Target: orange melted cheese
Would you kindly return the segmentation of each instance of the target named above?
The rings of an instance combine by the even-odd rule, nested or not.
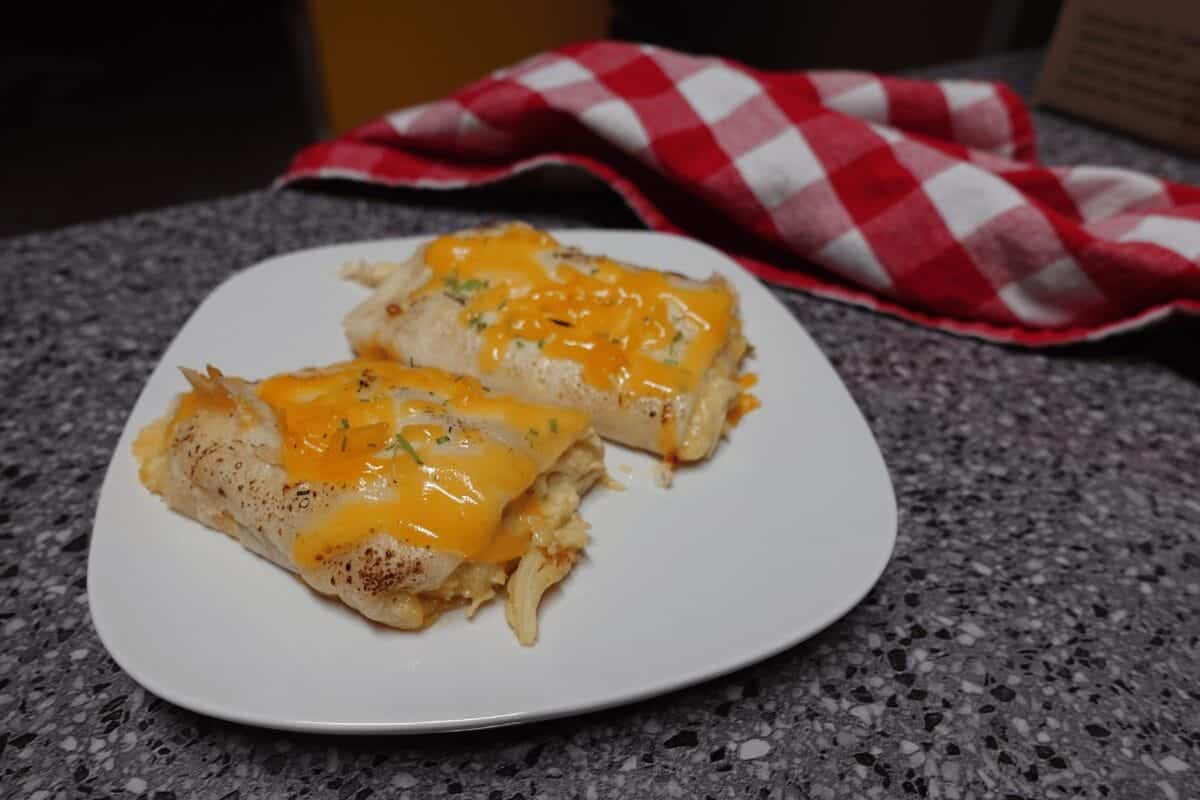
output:
[[[426,250],[424,259],[434,274],[418,294],[444,293],[463,304],[460,320],[483,336],[479,365],[484,372],[494,371],[513,347],[538,347],[549,357],[579,363],[584,381],[596,387],[636,397],[668,398],[694,389],[729,337],[735,319],[733,294],[720,284],[684,286],[664,273],[631,268],[606,258],[592,258],[576,266],[556,255],[564,249],[548,234],[523,226],[511,226],[498,235],[455,235],[438,238]]]
[[[747,391],[757,384],[757,376],[752,373],[746,373],[739,378],[738,382],[741,392],[727,414],[727,419],[731,425],[735,425],[747,414],[762,406],[761,400],[755,395]]]
[[[528,490],[537,477],[588,427],[587,416],[573,411],[546,408],[491,395],[476,381],[429,368],[413,369],[388,361],[359,360],[270,378],[259,385],[258,396],[275,411],[282,435],[282,462],[292,483],[327,483],[349,496],[299,534],[292,551],[297,563],[308,566],[381,532],[407,543],[455,553],[472,560],[504,561],[524,554],[535,520],[524,503],[506,520],[505,509]]]
[[[202,410],[230,413],[235,410],[235,403],[227,394],[215,391],[200,391],[194,390],[179,396],[176,410],[166,428],[166,441],[171,441],[174,436],[174,432],[179,423]]]

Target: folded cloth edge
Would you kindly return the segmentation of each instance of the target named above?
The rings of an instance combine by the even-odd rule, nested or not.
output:
[[[669,176],[665,185],[655,176],[658,185],[643,186],[605,158],[603,152],[596,154],[558,150],[514,158],[511,153],[502,159],[474,158],[463,161],[448,157],[441,165],[425,146],[409,153],[404,146],[406,130],[395,123],[399,119],[410,120],[422,114],[429,117],[457,113],[449,145],[467,141],[489,145],[505,136],[471,113],[458,96],[485,94],[499,80],[524,83],[552,93],[565,74],[578,80],[578,75],[570,75],[572,69],[587,75],[586,70],[564,56],[581,59],[585,67],[598,63],[590,48],[599,48],[606,57],[628,60],[632,46],[607,42],[575,45],[540,55],[465,87],[447,100],[412,109],[408,109],[356,129],[342,139],[316,144],[299,153],[287,173],[275,183],[281,187],[298,181],[337,178],[395,186],[431,189],[455,189],[497,182],[549,164],[566,165],[585,170],[614,188],[639,218],[651,229],[687,235],[689,231],[673,220],[696,219],[679,213],[673,198],[664,196],[663,187],[679,176]],[[1024,202],[1038,213],[1040,226],[1079,227],[1069,218],[1070,212],[1087,219],[1074,203],[1081,195],[1068,196],[1070,170],[1050,170],[1020,159],[1033,157],[1032,119],[1019,96],[1009,88],[992,82],[956,81],[938,82],[938,89],[950,105],[974,102],[985,84],[1005,108],[1008,122],[1007,137],[994,151],[974,151],[957,141],[938,142],[920,128],[947,124],[935,114],[916,123],[916,129],[889,133],[886,124],[890,118],[870,123],[871,115],[879,115],[877,86],[883,85],[896,96],[925,89],[924,99],[929,100],[929,82],[870,76],[864,73],[805,73],[804,91],[829,89],[832,98],[829,102],[837,117],[846,112],[849,126],[866,124],[890,143],[900,139],[910,160],[915,152],[927,161],[940,157],[939,149],[947,150],[946,164],[962,163],[962,172],[975,174],[974,181],[991,182],[1003,190],[997,193],[1002,200],[1014,191],[1000,185],[1009,174],[1021,192],[1026,188],[1019,182],[1032,176],[1034,189],[1052,180],[1059,195],[1050,192],[1047,206],[1026,198]],[[1151,292],[1140,306],[1131,310],[1128,303],[1109,319],[1090,319],[1087,324],[1034,325],[1022,324],[1008,325],[989,320],[931,310],[917,298],[915,305],[848,282],[845,275],[838,274],[836,259],[832,269],[820,259],[809,259],[808,254],[782,251],[778,236],[767,235],[768,246],[754,239],[757,231],[741,222],[739,236],[725,236],[718,246],[757,276],[772,283],[853,304],[957,334],[1020,345],[1038,346],[1094,340],[1143,326],[1174,313],[1200,313],[1200,297],[1177,297],[1160,302]],[[742,71],[752,83],[751,75],[770,76],[722,59],[698,59],[658,48],[639,48],[654,55],[654,67],[690,74],[684,82],[717,73],[726,82],[715,96],[696,95],[696,87],[676,86],[685,94],[697,98],[700,110],[737,86]],[[1193,189],[1156,182],[1159,195],[1172,197]],[[818,273],[786,269],[778,264],[817,263]],[[948,197],[967,195],[968,205],[972,190],[960,180]],[[486,136],[472,140],[463,138],[464,120],[468,130],[485,132]],[[655,196],[662,202],[669,199],[675,211],[669,215],[651,198]],[[1164,256],[1174,260],[1166,265],[1178,271],[1178,257],[1168,249]],[[779,85],[759,84],[757,90],[779,93]],[[434,143],[445,145],[445,130],[435,131]],[[950,121],[960,126],[971,123],[971,114]],[[784,81],[784,89],[789,91],[788,74],[776,73],[774,79]],[[860,237],[858,244],[866,249],[867,257],[872,259],[871,246]],[[709,227],[701,226],[703,240],[714,239]],[[704,194],[693,186],[685,186],[682,193]],[[1068,262],[1079,254],[1067,248]],[[962,130],[954,130],[952,138],[961,139]],[[1176,206],[1186,209],[1185,217],[1195,210],[1190,206]],[[1093,236],[1103,246],[1115,244]],[[1040,313],[1035,292],[1033,311]],[[785,107],[789,98],[774,99]],[[993,136],[986,130],[971,135]],[[425,114],[433,105],[444,107]],[[645,182],[644,168],[637,176]],[[1062,212],[1055,203],[1067,205]],[[1080,176],[1089,168],[1078,168]],[[430,144],[417,138],[418,145]],[[1158,278],[1149,276],[1151,285]],[[990,113],[997,113],[994,103]]]

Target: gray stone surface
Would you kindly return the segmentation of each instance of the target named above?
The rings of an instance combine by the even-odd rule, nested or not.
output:
[[[491,732],[412,738],[342,738],[280,734],[212,720],[173,707],[142,690],[107,657],[90,626],[85,596],[86,550],[99,484],[127,412],[168,340],[204,295],[231,272],[274,254],[325,243],[436,230],[517,214],[545,224],[631,225],[631,217],[609,197],[261,192],[0,242],[0,794],[8,798],[99,796],[168,798],[364,797],[565,798],[624,797],[1037,797],[1186,798],[1200,795],[1200,394],[1196,325],[1180,323],[1100,346],[1031,353],[949,336],[827,301],[780,292],[831,359],[861,405],[891,469],[901,514],[896,555],[877,586],[857,609],[815,639],[749,669],[665,697],[579,718]],[[1039,113],[1047,160],[1114,163],[1200,181],[1197,163]],[[1028,55],[935,71],[1028,79],[1034,72]]]

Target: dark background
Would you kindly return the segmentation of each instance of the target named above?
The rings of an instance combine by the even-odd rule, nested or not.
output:
[[[280,173],[300,146],[320,137],[322,122],[305,2],[244,2],[213,1],[199,6],[176,4],[63,4],[22,10],[23,19],[9,18],[0,30],[0,140],[4,152],[0,194],[0,237],[262,187]],[[750,2],[644,2],[612,0],[612,34],[619,38],[649,41],[689,51],[720,54],[772,69],[824,67],[894,70],[961,59],[989,52],[1041,46],[1048,40],[1061,2],[911,0],[898,3],[852,0],[834,3],[757,0]]]

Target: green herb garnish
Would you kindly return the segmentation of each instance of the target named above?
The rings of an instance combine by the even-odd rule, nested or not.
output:
[[[424,465],[424,463],[416,452],[409,441],[401,433],[395,433],[393,441],[389,448],[393,451],[393,459],[397,456],[402,448],[410,455],[418,465]]]
[[[532,436],[536,436],[540,434],[539,433],[538,429],[530,427],[528,431],[528,434]]]
[[[483,318],[481,314],[476,313],[471,316],[468,321],[469,326],[478,331],[482,331],[488,327],[488,323]]]
[[[449,441],[450,437],[447,435],[441,435],[435,440],[438,445],[443,444]]]
[[[556,433],[558,432],[558,426],[556,418],[552,417],[549,420],[549,427],[551,432]]]
[[[487,280],[471,279],[460,281],[456,274],[442,278],[448,296],[461,303],[466,301],[474,292],[487,288],[489,284]]]
[[[340,421],[341,428],[344,430],[348,430],[350,426],[347,418],[341,418]]]

